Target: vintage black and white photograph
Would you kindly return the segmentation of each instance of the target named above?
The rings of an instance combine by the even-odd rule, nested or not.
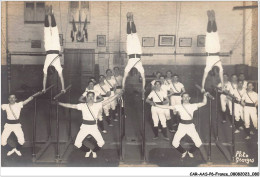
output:
[[[1,110],[1,167],[173,167],[197,167],[196,169],[204,167],[258,167],[258,1],[252,1],[120,1],[2,1],[1,6]]]

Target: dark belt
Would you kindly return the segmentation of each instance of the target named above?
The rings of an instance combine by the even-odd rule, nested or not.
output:
[[[119,89],[122,89],[122,86],[118,86],[115,88]]]
[[[174,93],[173,96],[181,96],[182,93]]]
[[[193,122],[193,120],[182,120],[181,118],[180,123],[185,124],[192,124]]]
[[[114,89],[115,88],[110,88],[110,91],[113,91]]]
[[[6,123],[11,124],[19,124],[20,122],[19,118],[18,120],[9,120],[8,118]]]
[[[46,55],[51,54],[59,54],[59,50],[48,50],[47,52],[46,50]]]
[[[245,106],[251,107],[255,107],[255,104],[253,103],[245,103]]]
[[[82,124],[89,125],[95,125],[96,123],[96,121],[92,120],[94,121],[90,120],[92,121],[88,120],[83,120]]]
[[[220,53],[218,52],[216,53],[206,53],[208,57],[209,56],[219,56]]]
[[[131,54],[130,56],[129,54],[129,59],[134,58],[141,58],[141,55],[139,54]]]
[[[158,105],[166,105],[162,102],[154,102]]]
[[[103,97],[108,97],[105,95],[100,95]]]
[[[234,100],[234,103],[240,104],[241,102],[237,100]]]

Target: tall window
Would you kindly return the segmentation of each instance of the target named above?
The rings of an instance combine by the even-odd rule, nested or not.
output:
[[[45,3],[43,2],[25,2],[24,11],[24,23],[42,23],[44,22],[45,14]]]

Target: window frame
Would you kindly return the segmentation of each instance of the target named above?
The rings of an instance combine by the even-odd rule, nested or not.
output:
[[[45,5],[46,5],[44,1],[25,1],[24,4],[24,24],[43,24],[44,22],[44,20],[40,21],[37,21],[36,19],[37,7],[37,3],[44,3],[44,8],[45,10]],[[33,3],[34,5],[34,17],[33,21],[28,21],[25,19],[26,9],[26,3]]]

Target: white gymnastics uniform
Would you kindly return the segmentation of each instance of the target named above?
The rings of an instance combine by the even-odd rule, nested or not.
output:
[[[91,106],[87,106],[86,103],[81,103],[77,105],[77,110],[83,111],[82,112],[82,114],[83,122],[77,135],[74,146],[75,145],[78,149],[79,148],[82,146],[83,139],[84,140],[87,135],[92,135],[95,139],[97,141],[97,145],[100,147],[102,147],[105,143],[101,134],[98,128],[97,123],[97,119],[101,120],[101,111],[99,110],[102,110],[102,103],[95,103]],[[93,113],[93,117],[92,115]]]
[[[114,89],[112,88],[116,87],[116,82],[112,76],[110,80],[106,79],[104,80],[106,81],[104,81],[106,85],[110,88],[111,94],[109,98],[113,97],[115,94]],[[110,106],[112,110],[115,110],[116,109],[117,101],[115,98],[110,104],[112,105]]]
[[[254,106],[257,101],[258,103],[258,95],[257,93],[253,91],[254,92],[245,92],[245,94],[243,96],[242,100],[245,101],[246,105],[244,107],[244,113],[245,127],[248,128],[250,127],[250,116],[253,123],[253,125],[257,130],[258,128],[258,123],[257,110],[255,106]]]
[[[95,88],[91,89],[86,88],[84,93],[81,95],[84,97],[86,97],[88,93],[89,92],[93,92],[95,95],[94,102],[96,102],[98,96],[101,96],[101,94],[98,90],[94,90],[94,89]]]
[[[154,125],[154,127],[158,127],[159,121],[160,121],[163,128],[166,128],[166,124],[165,109],[154,106],[152,106],[151,109],[152,117]],[[167,93],[166,95],[165,92],[161,90],[157,92],[157,91],[152,90],[150,94],[148,95],[148,99],[152,99],[152,101],[158,104],[159,104],[167,97]]]
[[[248,83],[245,79],[243,82],[243,88],[246,89],[247,89],[247,85]]]
[[[12,105],[8,104],[2,104],[2,110],[5,110],[7,114],[7,122],[4,126],[4,129],[2,133],[1,140],[1,145],[3,146],[7,145],[7,140],[11,133],[14,132],[18,140],[19,145],[23,145],[25,141],[24,136],[24,135],[21,124],[19,119],[21,110],[23,107],[23,102],[19,102]],[[10,110],[12,109],[12,111]],[[13,113],[11,112],[13,111]],[[12,114],[14,113],[14,115]],[[11,106],[11,109],[10,108]]]
[[[131,34],[127,34],[127,39],[126,43],[127,55],[137,54],[141,55],[142,53],[142,47],[141,47],[139,39],[137,33],[133,33]],[[144,74],[144,69],[142,65],[141,58],[137,57],[133,57],[135,58],[129,58],[128,62],[125,68],[125,73],[129,73],[132,68],[135,67],[139,72]]]
[[[238,85],[236,84],[234,84],[230,82],[230,84],[228,86],[229,93],[233,94],[234,93],[236,92]],[[229,105],[230,115],[232,115],[232,101],[230,97],[229,99]]]
[[[104,99],[104,101],[108,99],[110,98],[106,96],[106,93],[110,91],[110,90],[109,86],[105,84],[101,86],[102,85],[98,84],[94,86],[94,90],[100,93],[101,95]],[[109,116],[109,109],[111,108],[111,104],[107,104],[103,106],[103,109],[106,116]]]
[[[220,94],[220,98],[221,108],[223,112],[226,112],[226,105],[230,106],[229,105],[229,101],[228,97],[224,94]],[[224,83],[224,88],[223,90],[227,92],[229,92],[229,89],[231,85],[229,84],[232,84],[228,81],[229,82]],[[218,87],[220,87],[223,85],[220,83],[219,82]]]
[[[209,33],[206,33],[205,45],[205,49],[207,53],[218,53],[220,50],[220,44],[219,39],[218,32],[213,32]],[[223,71],[221,60],[219,56],[215,55],[216,56],[207,56],[206,63],[205,72],[209,72],[214,66],[218,66],[221,72],[222,71]]]
[[[195,144],[195,146],[199,148],[202,144],[202,142],[195,128],[195,126],[193,122],[192,124],[193,115],[194,111],[198,109],[198,104],[184,104],[179,105],[175,105],[174,108],[174,109],[179,112],[181,119],[180,123],[179,123],[177,131],[174,136],[172,143],[172,144],[176,149],[180,144],[181,139],[186,135],[186,134],[191,137],[191,138]],[[183,107],[184,105],[185,109]]]
[[[167,85],[163,84],[162,86],[161,84],[161,90],[167,95],[168,95],[168,91],[170,91],[170,89],[171,89],[169,85]],[[169,109],[165,109],[165,114],[166,120],[170,120],[171,119],[170,114],[170,110]],[[169,103],[165,104],[168,105],[169,105]]]
[[[170,97],[171,101],[171,105],[177,105],[181,104],[181,100],[182,100],[181,96],[182,90],[184,87],[184,85],[182,83],[178,82],[179,83],[175,83],[171,84],[171,88],[173,89],[174,94]]]
[[[239,102],[241,102],[243,96],[246,92],[246,90],[244,89],[240,90],[236,89],[232,89],[231,91],[230,89],[230,94],[232,94],[237,100],[237,101],[236,100],[234,104],[235,113],[234,111],[235,120],[238,121],[240,120],[240,116],[241,118],[244,122],[244,109],[242,105],[236,102],[238,101]],[[231,112],[233,111],[231,106]]]
[[[50,52],[49,54],[46,54],[46,57],[43,70],[44,74],[47,74],[48,67],[51,65],[53,65],[57,71],[58,73],[62,73],[62,69],[60,61],[60,57],[58,53],[61,49],[60,44],[59,34],[57,26],[53,27],[49,26],[51,27],[44,27],[44,34],[45,50],[46,52],[51,51],[57,51],[57,53]]]

